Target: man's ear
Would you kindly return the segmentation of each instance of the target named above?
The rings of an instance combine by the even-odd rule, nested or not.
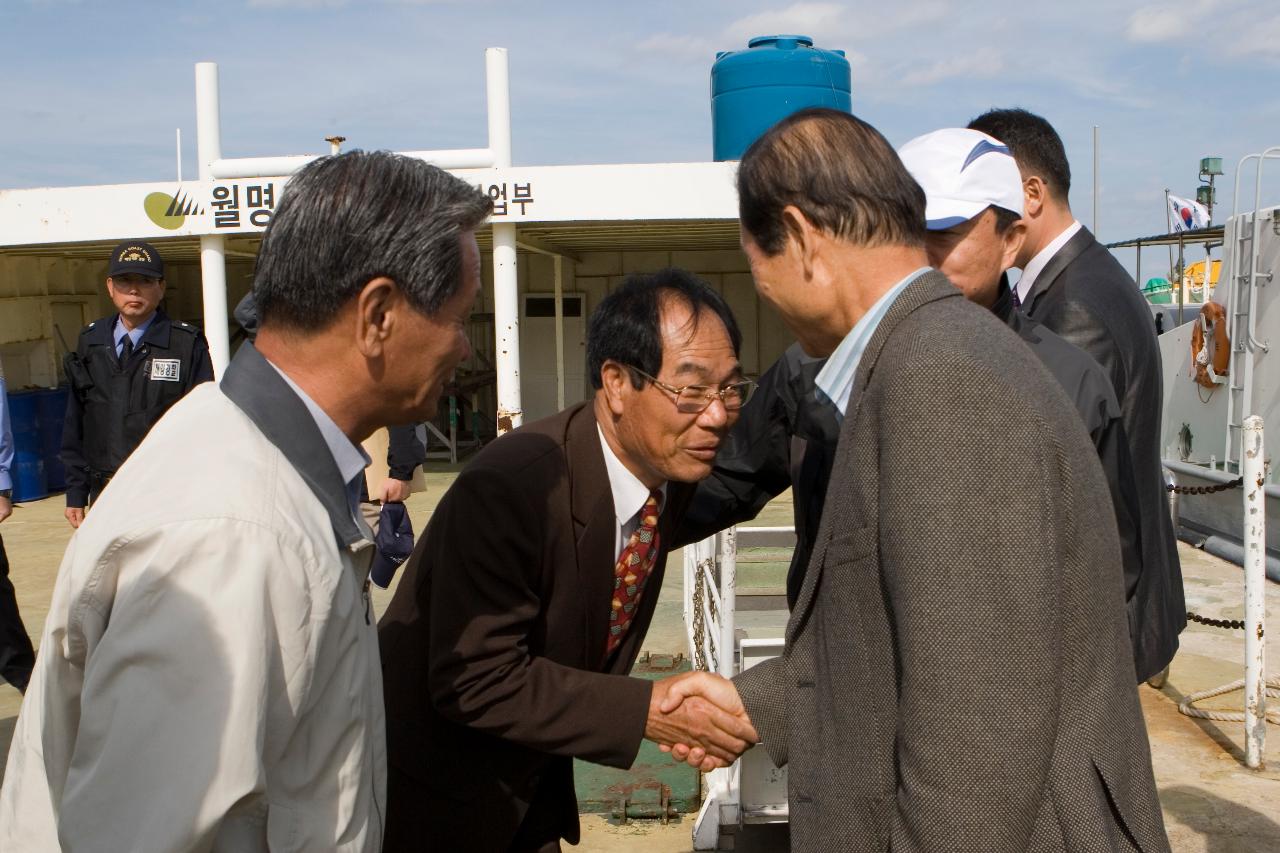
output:
[[[382,356],[385,343],[394,329],[398,309],[404,306],[403,296],[393,281],[385,276],[369,280],[356,297],[356,346],[366,358],[378,358]]]
[[[610,359],[606,359],[601,367],[602,392],[605,396],[610,412],[615,416],[621,416],[625,407],[624,399],[628,390],[631,386],[631,372],[623,365]]]
[[[1039,216],[1044,207],[1048,203],[1047,188],[1040,176],[1033,175],[1023,179],[1024,201],[1024,218],[1033,218]]]
[[[798,207],[788,204],[781,213],[782,220],[787,239],[782,252],[794,252],[801,266],[806,280],[812,278],[819,242],[819,231]]]
[[[1027,226],[1025,221],[1020,219],[1009,226],[1001,236],[1003,245],[1002,252],[1002,271],[1006,271],[1015,265],[1017,257],[1025,242],[1027,234]]]

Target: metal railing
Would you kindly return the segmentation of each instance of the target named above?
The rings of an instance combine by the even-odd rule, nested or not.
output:
[[[1241,721],[1245,728],[1245,764],[1251,768],[1261,768],[1264,762],[1266,722],[1280,723],[1280,715],[1266,711],[1268,694],[1280,695],[1280,680],[1268,680],[1265,675],[1265,611],[1267,584],[1266,569],[1266,519],[1265,450],[1262,418],[1255,415],[1242,420],[1241,473],[1243,500],[1243,531],[1245,586],[1245,612],[1243,621],[1196,619],[1211,625],[1234,630],[1243,629],[1245,634],[1245,678],[1221,686],[1187,695],[1179,704],[1179,711],[1187,716],[1222,721]],[[1195,707],[1196,702],[1242,689],[1244,693],[1244,711],[1207,710]]]
[[[743,669],[781,653],[783,642],[781,637],[754,640],[736,637],[738,548],[762,545],[794,544],[793,528],[730,528],[684,549],[684,615],[691,657],[695,668],[731,677]],[[764,750],[753,749],[728,768],[712,771],[706,778],[706,795],[693,830],[695,850],[717,850],[722,829],[746,823],[774,823],[788,820],[785,771],[774,767]]]

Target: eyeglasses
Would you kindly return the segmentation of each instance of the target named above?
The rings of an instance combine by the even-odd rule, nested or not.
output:
[[[658,387],[674,395],[678,413],[697,414],[706,410],[714,399],[719,398],[727,411],[738,411],[751,398],[757,386],[755,382],[747,379],[727,385],[719,390],[713,390],[710,386],[692,385],[677,387],[669,385],[633,366],[627,365],[628,369],[643,377]]]

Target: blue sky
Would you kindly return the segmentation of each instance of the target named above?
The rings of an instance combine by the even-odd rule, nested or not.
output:
[[[784,32],[811,34],[821,47],[846,49],[853,64],[854,112],[878,127],[895,145],[939,127],[960,125],[990,106],[1020,105],[1049,117],[1066,142],[1074,178],[1072,206],[1087,225],[1092,217],[1092,126],[1101,126],[1101,237],[1107,241],[1164,231],[1163,189],[1194,197],[1199,158],[1220,155],[1229,174],[1220,182],[1219,209],[1229,214],[1237,160],[1280,141],[1280,8],[1269,0],[1167,0],[1156,5],[1088,0],[1069,2],[727,2],[723,0],[557,2],[480,0],[235,0],[176,2],[65,0],[0,0],[0,189],[172,179],[175,172],[174,128],[182,127],[186,177],[195,174],[194,62],[210,59],[220,64],[225,156],[321,152],[325,136],[339,132],[360,148],[417,149],[485,145],[483,48],[496,45],[509,49],[516,164],[692,161],[710,159],[709,71],[716,51],[742,48],[751,35]],[[1280,203],[1280,164],[1276,161],[1263,200]]]

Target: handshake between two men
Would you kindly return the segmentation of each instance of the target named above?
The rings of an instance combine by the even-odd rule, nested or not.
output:
[[[733,683],[719,675],[706,672],[693,672],[657,681],[654,685],[644,737],[658,744],[660,749],[704,772],[728,766],[760,740]]]

